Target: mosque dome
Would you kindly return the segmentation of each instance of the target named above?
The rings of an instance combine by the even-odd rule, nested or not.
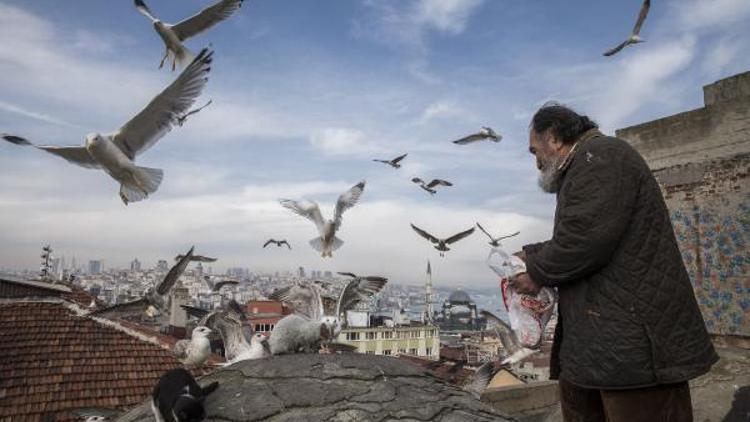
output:
[[[447,301],[451,304],[459,305],[462,304],[468,304],[472,303],[470,296],[465,292],[461,290],[457,290],[452,292]]]

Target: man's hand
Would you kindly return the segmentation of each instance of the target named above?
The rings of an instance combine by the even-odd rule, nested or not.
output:
[[[525,294],[535,295],[540,291],[541,287],[535,283],[527,273],[522,273],[515,276],[512,280],[512,284],[518,293]]]

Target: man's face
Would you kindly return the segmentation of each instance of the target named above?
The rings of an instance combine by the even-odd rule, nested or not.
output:
[[[530,132],[529,149],[530,153],[534,155],[536,159],[536,165],[540,173],[538,183],[542,190],[549,193],[556,193],[559,189],[559,175],[557,169],[563,161],[565,156],[559,142],[556,142],[552,135],[548,133],[537,133],[532,130]]]

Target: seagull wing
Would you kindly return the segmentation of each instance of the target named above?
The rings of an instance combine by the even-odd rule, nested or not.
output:
[[[171,28],[181,41],[198,34],[210,28],[216,24],[228,18],[241,7],[243,0],[222,0],[202,10],[197,14],[174,25]]]
[[[497,239],[498,241],[501,240],[513,237],[518,235],[519,233],[520,235],[520,231],[518,231],[514,233],[508,235],[502,236]]]
[[[204,309],[192,306],[186,305],[180,305],[183,310],[185,310],[188,316],[200,319],[209,314],[209,311]]]
[[[425,183],[421,178],[415,177],[411,179],[411,181],[417,184],[421,184],[423,185]]]
[[[516,335],[509,325],[489,311],[482,310],[480,313],[482,316],[493,324],[494,328],[498,334],[501,342],[506,351],[510,355],[515,353],[522,348],[521,344]]]
[[[391,161],[392,164],[396,164],[403,160],[408,154],[408,153],[395,158],[392,160]]]
[[[648,14],[650,7],[650,0],[645,0],[640,10],[638,18],[632,32],[633,35],[639,35],[642,26]]]
[[[50,146],[36,145],[24,138],[12,135],[4,134],[3,133],[2,138],[9,142],[19,145],[28,146],[32,146],[63,158],[72,163],[87,168],[99,168],[100,166],[89,154],[85,147],[81,146]]]
[[[114,305],[93,312],[89,315],[98,316],[110,316],[114,315],[121,316],[127,315],[134,316],[142,314],[148,307],[150,303],[144,298]]]
[[[194,255],[192,259],[193,262],[197,262],[210,263],[217,261],[217,258],[210,257],[199,255]]]
[[[357,277],[354,273],[348,272],[338,272],[336,273],[343,276],[352,277],[350,278],[355,278]]]
[[[494,376],[494,365],[491,361],[485,363],[479,367],[472,377],[470,382],[463,388],[477,397],[479,397],[489,384]]]
[[[141,111],[129,121],[122,126],[117,133],[113,135],[113,142],[131,159],[149,148],[170,131],[177,121],[193,104],[204,88],[208,79],[207,74],[210,70],[213,52],[204,48],[193,61],[182,72],[178,78],[158,95]]]
[[[361,301],[373,296],[377,293],[384,287],[388,280],[387,278],[375,276],[367,276],[369,277],[354,278],[347,284],[340,294],[338,300],[336,308],[336,317],[339,317],[344,311],[348,310]]]
[[[615,54],[624,48],[629,42],[626,40],[617,46],[603,53],[604,56],[611,56]]]
[[[463,145],[475,142],[482,140],[486,138],[486,136],[480,133],[476,133],[464,137],[457,140],[453,141],[453,143],[461,145]]]
[[[445,186],[452,186],[454,185],[450,182],[440,179],[433,179],[427,186],[428,188],[432,188],[438,185]]]
[[[245,308],[242,307],[236,300],[232,299],[228,302],[227,307],[229,312],[236,314],[236,315],[240,320],[244,320],[246,319],[246,315]]]
[[[134,3],[137,10],[152,21],[156,21],[159,20],[155,18],[153,14],[145,3],[141,0],[134,0]]]
[[[454,243],[470,235],[474,232],[475,228],[473,226],[471,229],[461,232],[450,237],[446,239],[445,238],[445,243],[450,244]]]
[[[166,295],[168,293],[184,272],[193,257],[194,246],[187,253],[187,254],[172,267],[162,281],[156,288],[156,293],[162,296]]]
[[[433,243],[439,243],[441,240],[433,236],[427,232],[419,228],[412,224],[411,223],[411,227],[420,235],[426,239]]]
[[[294,309],[296,313],[300,314],[314,321],[318,321],[322,315],[322,301],[316,288],[309,285],[293,285],[276,290],[268,297],[272,300],[276,300],[288,304]]]
[[[223,286],[225,286],[230,285],[235,286],[239,284],[239,282],[235,280],[224,280],[218,282],[214,284],[213,291],[216,292],[220,291]]]
[[[476,224],[479,229],[489,237],[491,241],[495,241],[495,240],[481,225],[477,222]]]
[[[189,340],[184,339],[176,342],[173,347],[172,351],[174,355],[177,359],[182,360],[186,359],[188,355],[188,351],[190,344]]]
[[[378,162],[387,164],[391,164],[390,163],[388,160],[374,159],[371,161]]]
[[[337,230],[340,227],[343,213],[357,203],[365,187],[365,181],[361,181],[346,192],[339,196],[334,212],[334,226]]]
[[[280,245],[285,244],[289,249],[290,251],[291,249],[291,245],[287,242],[289,241],[283,240],[279,242],[278,241],[278,246],[282,246]]]
[[[270,239],[263,244],[263,248],[266,248],[269,244],[274,243],[276,242],[272,239]]]
[[[312,221],[316,226],[319,232],[322,233],[325,224],[317,203],[310,201],[301,202],[284,199],[280,199],[279,201],[282,206],[291,210],[295,213]]]

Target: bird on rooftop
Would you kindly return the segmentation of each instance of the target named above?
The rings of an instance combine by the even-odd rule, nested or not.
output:
[[[228,18],[241,7],[243,0],[221,0],[209,7],[205,8],[195,15],[173,25],[165,23],[155,17],[143,0],[134,0],[135,7],[142,14],[152,21],[154,29],[162,39],[165,45],[165,53],[160,62],[159,69],[163,67],[165,61],[168,57],[172,57],[172,70],[174,71],[177,64],[183,65],[192,58],[192,54],[181,42],[200,33]]]
[[[184,255],[184,257],[172,267],[162,281],[153,288],[149,288],[140,299],[114,305],[92,312],[91,315],[98,316],[118,315],[122,316],[129,315],[140,315],[145,314],[151,317],[161,316],[163,319],[167,317],[170,311],[169,307],[171,299],[170,293],[172,289],[186,269],[192,257],[194,246]]]
[[[409,154],[403,154],[391,160],[372,159],[375,163],[376,162],[384,163],[392,167],[397,169],[401,167],[400,161],[401,161]]]
[[[454,144],[463,145],[474,143],[484,140],[487,140],[495,142],[500,142],[502,136],[489,127],[482,126],[479,132],[475,133],[453,141]]]
[[[520,231],[507,235],[501,236],[496,238],[491,235],[477,222],[476,224],[479,229],[488,236],[490,240],[489,244],[494,247],[499,247],[500,245],[500,241],[517,235],[520,234]]]
[[[453,186],[453,183],[440,179],[433,179],[431,182],[427,183],[419,177],[413,177],[412,181],[420,186],[424,190],[432,195],[436,194],[436,186]]]
[[[280,240],[270,239],[264,243],[263,248],[265,248],[270,244],[274,243],[277,247],[281,247],[282,245],[286,245],[291,251],[291,247],[287,240]]]
[[[113,134],[105,134],[93,133],[86,136],[84,146],[56,146],[36,145],[22,137],[6,134],[1,135],[4,140],[18,145],[31,146],[59,156],[72,163],[87,168],[100,168],[121,184],[120,197],[125,204],[145,199],[157,190],[163,178],[163,170],[134,165],[136,156],[144,152],[170,131],[175,124],[178,116],[188,110],[202,91],[206,83],[213,52],[204,48],[195,59],[171,84],[158,95],[142,110]]]
[[[173,348],[173,354],[185,365],[189,367],[198,367],[203,365],[210,356],[211,352],[210,342],[207,336],[213,331],[205,326],[197,326],[192,332],[190,340],[184,339],[177,342]]]
[[[332,257],[332,251],[337,250],[344,242],[334,235],[341,226],[343,213],[357,203],[364,190],[365,185],[365,181],[361,181],[346,192],[339,196],[334,212],[334,218],[331,220],[324,220],[321,214],[318,204],[313,201],[301,201],[301,202],[285,199],[278,200],[282,206],[291,210],[295,213],[308,219],[314,223],[320,235],[312,239],[309,243],[316,250],[321,253],[321,257]]]
[[[490,312],[483,309],[480,313],[487,321],[491,323],[493,328],[501,342],[506,353],[506,355],[500,364],[514,364],[523,360],[533,354],[538,352],[538,350],[524,347],[516,334],[508,324]]]
[[[447,245],[454,243],[470,235],[475,231],[474,227],[462,232],[456,234],[450,237],[444,239],[440,239],[430,234],[424,230],[418,227],[411,223],[411,226],[415,232],[432,243],[435,243],[434,248],[440,251],[440,256],[443,257],[445,252],[450,250]]]
[[[208,106],[212,103],[212,100],[209,100],[206,104],[198,108],[191,110],[184,114],[178,117],[177,118],[177,122],[176,122],[178,126],[182,127],[188,117],[199,112]]]
[[[640,10],[638,18],[628,39],[611,49],[603,53],[604,56],[611,56],[617,53],[627,46],[634,44],[640,43],[645,41],[639,35],[642,26],[648,14],[650,7],[650,0],[644,0],[644,1]]]

